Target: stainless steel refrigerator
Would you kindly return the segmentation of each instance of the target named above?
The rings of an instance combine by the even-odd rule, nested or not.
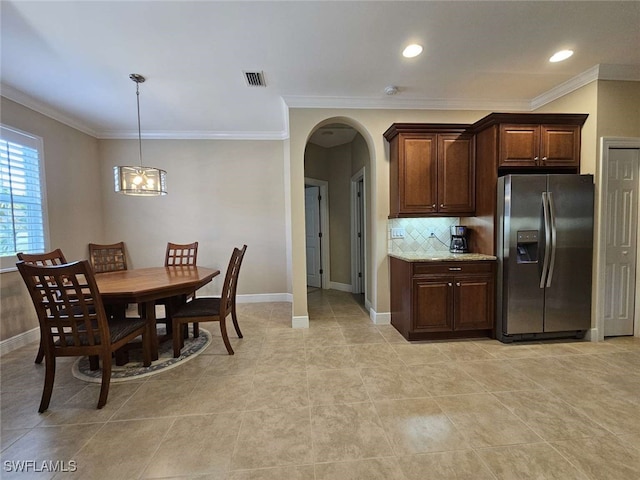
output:
[[[582,337],[591,326],[591,292],[592,276],[594,187],[592,175],[555,174],[546,175],[507,175],[498,179],[497,244],[498,268],[498,287],[496,337],[504,342],[541,338]]]

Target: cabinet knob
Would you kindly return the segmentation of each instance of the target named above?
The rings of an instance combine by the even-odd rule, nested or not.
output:
[[[450,287],[453,285],[450,281],[450,283],[448,283],[449,288]]]
[[[547,159],[546,155],[545,157],[542,158],[543,161],[546,161]]]
[[[534,158],[534,162],[535,160],[537,162],[539,159],[538,155],[537,157],[536,155]]]
[[[456,286],[460,287],[462,285],[460,284],[462,283],[458,282],[457,281]]]
[[[432,208],[435,209],[436,208],[436,204],[434,204],[436,203],[432,204]]]
[[[441,204],[440,207],[443,208],[444,208],[444,204]]]

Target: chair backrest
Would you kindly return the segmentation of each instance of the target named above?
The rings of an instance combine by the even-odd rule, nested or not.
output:
[[[83,355],[82,350],[101,345],[101,340],[105,339],[110,343],[110,334],[103,303],[96,284],[93,271],[87,259],[67,264],[48,266],[31,265],[23,261],[18,262],[17,266],[29,292],[38,316],[43,343],[46,350],[53,351],[60,350],[62,354]]]
[[[177,244],[169,242],[167,244],[165,259],[165,267],[168,266],[196,265],[197,259],[198,241],[188,244]]]
[[[89,243],[90,260],[94,273],[101,273],[115,271],[127,270],[127,265],[124,241],[119,243],[109,244],[97,244]]]
[[[60,249],[56,249],[50,252],[29,254],[21,252],[17,253],[17,258],[22,261],[30,265],[47,266],[59,265],[67,263],[63,253]]]
[[[220,317],[222,318],[226,317],[226,315],[232,308],[235,299],[237,288],[237,284],[239,273],[243,258],[248,245],[244,245],[242,249],[234,248],[226,273],[220,300]]]

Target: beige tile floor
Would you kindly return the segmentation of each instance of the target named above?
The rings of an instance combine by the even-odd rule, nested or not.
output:
[[[113,383],[106,408],[96,411],[98,388],[75,379],[69,371],[72,360],[60,361],[50,409],[43,415],[37,413],[45,368],[33,364],[36,344],[6,354],[1,360],[2,478],[150,479],[155,478],[246,480],[279,480],[568,479],[637,480],[640,476],[640,340],[627,337],[596,343],[569,341],[507,345],[488,339],[408,344],[391,326],[374,326],[352,295],[333,291],[309,293],[310,329],[290,329],[290,305],[279,303],[239,305],[244,340],[232,339],[237,355],[228,357],[220,339],[215,337],[208,351],[180,367],[138,382]],[[42,469],[42,461],[76,462],[77,472],[16,474],[7,471],[7,462],[32,459]],[[217,325],[205,327],[217,334]]]

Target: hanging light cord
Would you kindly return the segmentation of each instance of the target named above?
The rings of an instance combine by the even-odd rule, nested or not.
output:
[[[140,112],[139,89],[139,83],[140,82],[136,81],[136,85],[137,107],[137,114],[138,126],[139,148],[139,161],[141,168],[142,166],[142,154],[141,131]]]

